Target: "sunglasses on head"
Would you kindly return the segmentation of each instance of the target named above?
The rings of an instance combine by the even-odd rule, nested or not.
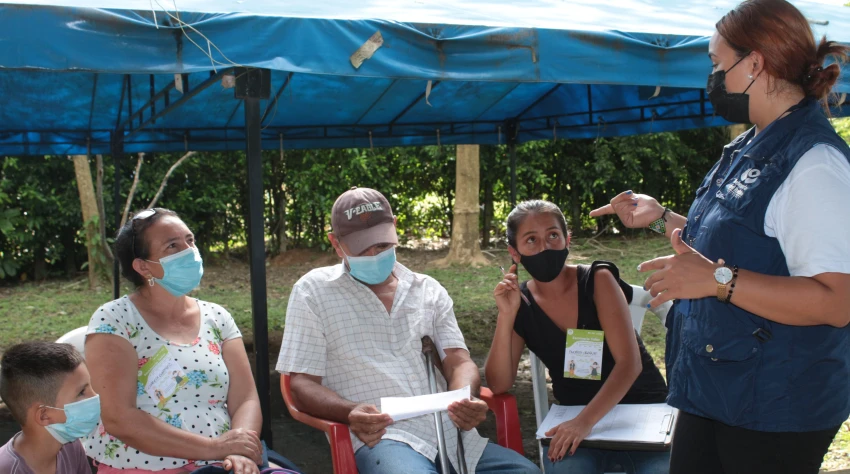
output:
[[[132,234],[133,239],[132,242],[132,246],[134,258],[139,258],[136,252],[135,242],[137,233],[136,228],[136,222],[146,220],[154,216],[157,212],[156,208],[152,208],[141,211],[133,216],[131,220]]]

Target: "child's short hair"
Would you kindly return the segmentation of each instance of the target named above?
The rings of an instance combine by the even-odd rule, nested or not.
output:
[[[3,355],[0,370],[0,398],[6,403],[13,417],[21,426],[25,425],[27,408],[34,402],[53,405],[67,375],[73,372],[84,361],[83,357],[72,345],[47,342],[27,342],[13,346]]]

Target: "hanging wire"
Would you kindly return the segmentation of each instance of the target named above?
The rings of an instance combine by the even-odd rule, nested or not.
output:
[[[374,155],[373,139],[372,132],[371,130],[367,133],[369,133],[369,140],[370,146],[370,150]]]
[[[500,126],[498,126],[498,145],[501,145],[502,143],[502,127]]]
[[[557,142],[558,138],[557,137],[557,127],[558,123],[557,118],[554,122],[553,127],[553,141],[556,142]]]
[[[216,70],[216,64],[224,66],[247,67],[231,60],[223,53],[219,47],[196,28],[180,19],[176,0],[173,0],[175,14],[171,14],[158,0],[150,0],[159,6],[166,15],[175,21],[183,33],[184,37],[195,46],[210,59],[213,69]],[[186,31],[187,28],[195,33],[208,42],[208,48],[205,49],[192,39]],[[214,48],[227,62],[223,62],[215,59],[210,51]],[[156,25],[156,16],[152,5],[152,12]]]
[[[440,133],[440,129],[436,129],[437,146],[439,147],[441,146]]]
[[[188,137],[186,133],[185,132],[183,136],[184,140],[184,146],[185,152],[187,152],[189,151],[188,144]]]

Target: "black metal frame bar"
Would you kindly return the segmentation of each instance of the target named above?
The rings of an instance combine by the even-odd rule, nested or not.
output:
[[[267,105],[266,109],[264,112],[260,121],[261,124],[266,121],[266,119],[269,115],[273,108],[277,106],[279,98],[282,94],[287,88],[290,83],[294,73],[290,72],[279,89],[276,93],[273,99]]]
[[[182,75],[183,85],[184,89],[183,94],[180,98],[164,107],[159,113],[153,114],[143,122],[143,110],[149,107],[156,100],[152,100],[147,103],[135,114],[130,115],[127,121],[118,126],[121,130],[126,125],[132,127],[132,122],[135,117],[138,116],[140,123],[138,127],[130,129],[124,139],[126,141],[150,124],[170,113],[175,110],[212,85],[220,81],[223,76],[230,73],[232,69],[225,69],[212,75],[200,84],[190,90],[185,90],[188,85],[188,78],[186,74]],[[167,96],[167,91],[174,87],[174,83],[170,83],[170,86],[166,86],[160,93]],[[161,94],[157,94],[156,99]]]
[[[88,124],[88,128],[89,132],[91,132],[93,120],[95,102],[97,90],[99,74],[94,72],[93,78],[93,82],[91,99],[90,106],[90,114]]]
[[[480,121],[439,122],[414,122],[398,124],[340,124],[287,126],[279,127],[269,126],[262,131],[267,134],[274,132],[275,137],[280,133],[315,130],[346,129],[351,131],[351,135],[334,136],[325,133],[321,134],[330,139],[353,138],[362,138],[364,132],[373,131],[373,137],[411,136],[403,133],[394,133],[399,129],[423,127],[429,130],[436,128],[444,129],[465,126],[486,125],[501,126],[506,125],[504,121],[495,120]],[[633,111],[638,112],[661,107],[670,107],[699,104],[701,109],[700,114],[676,115],[655,118],[656,121],[700,118],[709,116],[705,112],[706,99],[703,92],[700,99],[606,109],[593,111],[594,114],[603,115],[607,114]],[[529,123],[545,121],[551,129],[551,120],[559,120],[559,129],[572,129],[597,125],[596,122],[565,125],[562,119],[589,114],[587,110],[570,113],[522,118],[516,121],[520,123]],[[216,127],[169,129],[160,129],[148,126],[146,131],[169,134],[180,133],[180,138],[187,132],[240,130],[241,127],[220,126]],[[0,137],[35,132],[75,135],[81,132],[76,130],[48,129],[46,130],[8,130],[0,132]],[[615,125],[641,122],[641,119],[606,121],[607,125]],[[192,141],[207,142],[229,141],[220,139],[210,140],[196,138]],[[114,131],[105,129],[94,129],[89,133],[105,133]],[[292,140],[317,138],[316,136],[304,137],[291,136]],[[158,140],[148,140],[133,143],[162,143]],[[233,117],[241,105],[237,104],[230,116]],[[54,143],[41,141],[30,144],[42,145]],[[526,131],[539,131],[544,129],[535,129],[522,128]],[[454,132],[448,131],[446,135],[452,135]],[[242,137],[234,139],[241,141]],[[157,117],[162,117],[162,112]]]
[[[397,115],[392,119],[389,123],[390,130],[404,115],[425,98],[427,92],[423,92],[407,106]],[[440,81],[434,81],[431,86],[431,93],[440,83]]]
[[[336,136],[323,134],[299,137],[291,134],[292,130],[305,130],[353,127],[349,126],[286,127],[268,127],[262,130],[264,140],[278,140],[278,134],[290,132],[287,136],[287,141],[313,140],[317,138],[324,138],[328,140],[342,140],[356,138],[363,138],[363,133],[354,133]],[[489,121],[485,122],[475,122],[420,124],[403,124],[404,127],[411,126],[427,126],[450,130],[445,133],[441,132],[441,136],[447,137],[467,134],[450,131],[453,127],[461,125],[488,124],[503,125],[504,122]],[[147,129],[149,131],[174,135],[178,134],[181,142],[185,133],[203,130],[240,131],[241,127],[218,127],[214,128],[194,129],[189,128],[164,130],[160,129]],[[194,138],[193,143],[244,142],[244,135],[232,138],[219,138],[210,140],[201,138]],[[665,117],[658,117],[654,121],[662,121],[705,118],[709,116],[700,114],[690,114]],[[632,119],[626,120],[607,121],[605,125],[620,125],[647,122],[647,120]],[[399,137],[404,136],[417,136],[412,134],[392,133],[389,129],[387,133],[373,133],[373,138]],[[583,123],[568,125],[559,124],[558,129],[576,129],[595,126],[590,124]],[[132,142],[132,144],[157,144],[175,142],[176,140],[141,140]],[[549,126],[522,129],[523,132],[532,132],[551,131],[553,127]],[[29,145],[43,146],[57,144],[50,141],[40,141],[36,142],[28,142]],[[3,133],[7,135],[29,133],[29,131],[12,131]],[[357,129],[375,130],[374,126],[359,125]],[[103,145],[107,143],[92,141],[93,145]],[[106,130],[94,130],[93,133],[109,132]],[[47,131],[51,133],[70,133],[61,131]],[[381,128],[388,129],[387,125],[380,125]],[[543,121],[547,118],[540,118],[534,120]],[[395,125],[396,130],[401,126]],[[425,137],[431,133],[421,135]]]
[[[264,206],[262,151],[262,138],[260,100],[268,98],[269,93],[262,88],[264,74],[269,72],[259,69],[247,69],[244,84],[237,83],[235,97],[243,97],[244,105],[248,190],[248,237],[254,346],[256,371],[255,378],[263,419],[261,437],[267,444],[272,445],[270,385],[268,334],[267,288],[265,271]],[[285,85],[278,91],[279,95],[285,89]]]

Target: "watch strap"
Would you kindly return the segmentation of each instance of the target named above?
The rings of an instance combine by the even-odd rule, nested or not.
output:
[[[671,212],[670,208],[665,207],[665,209],[660,218],[654,221],[649,224],[648,228],[653,231],[662,234],[666,234],[666,216],[668,212]]]
[[[728,304],[731,300],[735,287],[737,280],[739,267],[736,265],[732,267],[733,275],[732,279],[727,286],[728,286],[728,291],[726,292],[726,296],[723,302]]]

